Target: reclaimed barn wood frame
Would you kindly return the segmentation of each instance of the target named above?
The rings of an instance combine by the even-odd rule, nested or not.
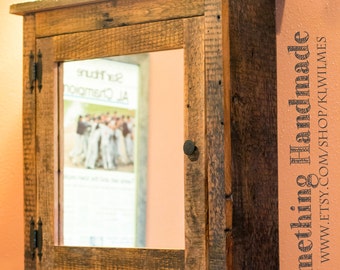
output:
[[[12,5],[10,11],[24,17],[24,74],[28,74],[30,52],[43,51],[43,91],[36,89],[31,94],[28,75],[24,75],[23,92],[24,189],[25,203],[25,269],[217,269],[279,269],[278,260],[277,158],[276,125],[276,62],[275,39],[275,1],[265,0],[61,0],[32,2]],[[54,220],[54,212],[58,212],[54,199],[59,177],[58,161],[57,66],[58,61],[169,49],[185,48],[185,139],[194,140],[200,152],[199,161],[193,162],[187,159],[185,166],[185,197],[186,245],[184,250],[122,249],[66,247],[55,245],[54,232],[58,227]],[[42,217],[44,230],[43,245],[43,258],[32,260],[29,223],[32,217],[36,220]],[[96,39],[102,39],[101,47],[96,46]],[[114,36],[123,43],[115,42]]]

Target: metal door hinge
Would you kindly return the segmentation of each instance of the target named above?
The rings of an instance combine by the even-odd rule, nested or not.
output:
[[[35,259],[36,249],[38,249],[38,253],[37,254],[39,258],[39,261],[41,261],[42,255],[43,238],[42,225],[42,221],[40,217],[38,223],[38,227],[39,228],[35,229],[35,223],[33,218],[32,216],[30,223],[30,244],[32,260],[34,260]]]
[[[35,86],[36,81],[37,82],[37,86],[39,90],[39,92],[41,92],[42,86],[42,54],[40,50],[39,49],[37,60],[37,62],[35,62],[35,56],[33,52],[31,50],[29,57],[30,58],[29,63],[29,86],[32,94]]]

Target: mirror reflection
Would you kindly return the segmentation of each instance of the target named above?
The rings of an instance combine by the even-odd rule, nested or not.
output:
[[[183,100],[184,73],[183,68],[183,49],[144,54],[66,62],[61,65],[60,71],[62,79],[60,84],[61,138],[60,149],[63,154],[60,158],[61,170],[64,176],[60,180],[60,187],[59,240],[60,244],[70,246],[135,247],[166,248],[184,248],[184,163],[182,149],[184,131]]]

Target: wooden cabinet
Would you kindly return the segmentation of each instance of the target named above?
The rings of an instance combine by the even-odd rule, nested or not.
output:
[[[149,269],[278,269],[276,143],[275,96],[275,49],[274,20],[274,5],[268,1],[260,1],[263,6],[245,1],[193,0],[113,0],[61,0],[24,3],[11,6],[11,13],[24,15],[24,71],[23,96],[25,223],[25,269]],[[184,49],[184,140],[194,141],[195,158],[185,157],[185,249],[108,248],[63,246],[60,234],[60,185],[63,174],[60,144],[62,140],[60,104],[62,62],[161,51],[173,49]]]

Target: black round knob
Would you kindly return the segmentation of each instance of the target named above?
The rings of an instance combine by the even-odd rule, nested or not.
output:
[[[183,146],[183,150],[185,154],[189,156],[193,155],[196,149],[197,149],[194,142],[190,140],[186,140]]]

